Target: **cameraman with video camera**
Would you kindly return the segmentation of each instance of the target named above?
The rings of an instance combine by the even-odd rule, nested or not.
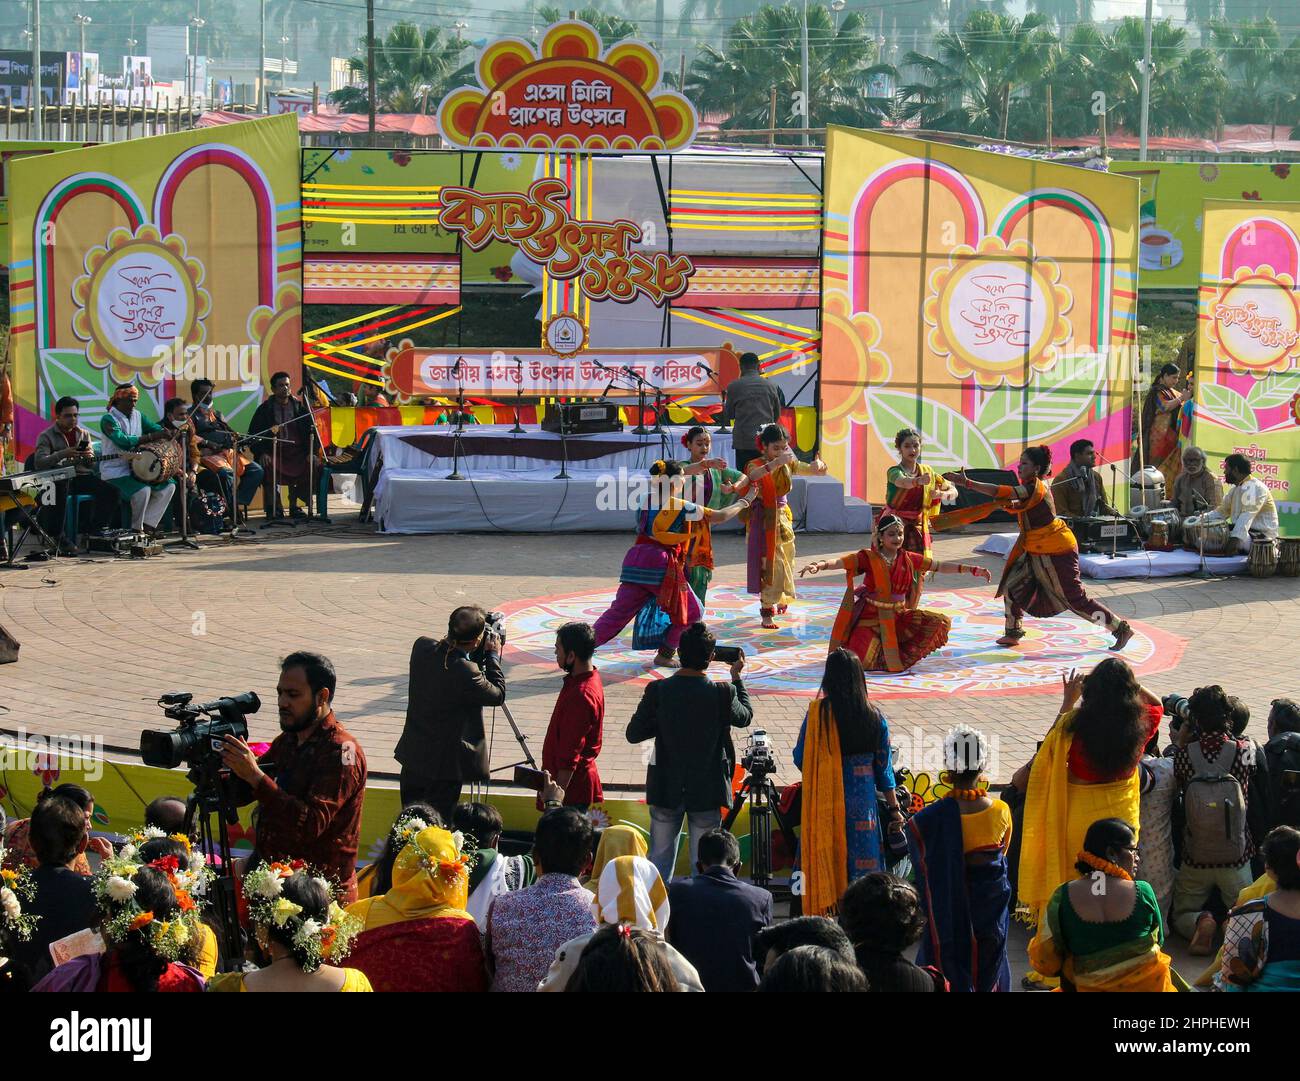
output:
[[[356,899],[356,858],[367,773],[366,757],[359,744],[337,721],[332,708],[337,679],[333,664],[321,654],[300,651],[283,658],[277,689],[280,733],[263,755],[256,757],[245,739],[227,733],[221,755],[224,765],[249,788],[234,798],[236,804],[258,801],[255,850],[249,866],[265,861],[302,859],[318,874],[335,880],[346,903]]]
[[[742,678],[745,662],[742,652],[730,663],[730,683],[713,683],[706,672],[717,648],[715,636],[702,621],[694,623],[683,633],[678,648],[681,668],[668,679],[649,683],[626,730],[629,743],[655,741],[647,772],[646,797],[651,819],[650,857],[666,883],[671,879],[683,817],[687,818],[689,833],[689,867],[695,867],[699,838],[721,825],[720,807],[731,802],[731,770],[734,763],[730,729],[747,727],[754,716]]]
[[[393,755],[401,765],[400,792],[403,806],[415,801],[428,802],[449,822],[465,782],[487,780],[489,767],[482,707],[503,704],[507,685],[498,659],[504,636],[499,616],[489,617],[480,606],[466,606],[455,609],[449,618],[447,636],[438,642],[426,636],[416,640],[410,658],[407,712],[403,732]]]

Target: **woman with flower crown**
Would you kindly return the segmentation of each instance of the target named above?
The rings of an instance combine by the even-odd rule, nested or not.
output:
[[[1164,924],[1154,891],[1149,883],[1135,879],[1138,864],[1136,831],[1130,823],[1114,817],[1095,821],[1087,831],[1074,867],[1080,877],[1055,889],[1028,953],[1034,970],[1048,978],[1059,977],[1062,991],[1097,992],[1172,992],[1185,989],[1162,948],[1164,940]]]
[[[392,886],[385,894],[355,902],[346,910],[362,927],[353,949],[351,964],[366,974],[376,991],[429,991],[486,992],[488,983],[479,930],[466,908],[471,866],[462,835],[409,819],[398,821],[400,851],[392,867]]]
[[[56,967],[35,986],[34,991],[77,991],[196,992],[204,990],[204,977],[182,959],[189,957],[199,936],[201,898],[206,894],[207,868],[182,867],[174,857],[164,857],[145,863],[139,848],[129,843],[121,852],[103,860],[92,879],[93,894],[100,914],[99,932],[107,947],[106,953],[81,955]]]
[[[944,613],[919,608],[922,579],[927,572],[971,575],[989,582],[991,575],[986,569],[973,565],[935,561],[928,556],[905,549],[904,523],[889,511],[877,518],[872,547],[831,560],[815,560],[800,571],[800,576],[843,568],[847,579],[846,590],[832,629],[831,652],[843,645],[858,655],[865,671],[903,672],[947,643],[951,622]],[[854,578],[862,574],[864,584],[854,589]]]
[[[338,967],[349,952],[361,922],[338,906],[336,887],[326,879],[313,875],[301,860],[288,864],[279,861],[259,864],[243,878],[243,892],[256,945],[270,963],[255,971],[223,973],[208,982],[209,991],[228,992],[328,991],[369,992],[373,989],[365,975],[355,968]]]
[[[1006,856],[1012,833],[1011,810],[1005,802],[989,795],[983,772],[989,761],[988,741],[983,734],[963,724],[947,732],[943,747],[949,793],[913,816],[907,824],[908,842],[918,893],[928,918],[926,931],[921,937],[916,964],[939,968],[955,992],[1007,991],[1011,990],[1007,946],[1010,894]]]

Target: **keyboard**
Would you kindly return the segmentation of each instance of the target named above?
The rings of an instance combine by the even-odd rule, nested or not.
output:
[[[76,468],[73,464],[46,470],[36,470],[7,474],[0,477],[0,493],[15,493],[27,489],[36,488],[70,479],[76,474]]]

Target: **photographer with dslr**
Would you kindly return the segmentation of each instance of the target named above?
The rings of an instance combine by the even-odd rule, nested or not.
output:
[[[504,703],[506,686],[499,658],[503,637],[498,615],[490,619],[480,606],[466,606],[455,609],[449,618],[447,636],[439,641],[421,636],[413,646],[409,668],[408,704],[403,732],[393,755],[401,765],[400,788],[402,803],[427,802],[446,820],[450,822],[464,782],[488,780],[488,756],[483,719],[483,706],[495,707]]]
[[[655,741],[647,772],[646,797],[651,819],[650,857],[666,883],[671,879],[683,817],[689,825],[689,867],[698,861],[698,839],[721,824],[720,807],[731,802],[730,728],[748,726],[754,716],[742,678],[745,662],[742,652],[730,664],[730,683],[713,683],[706,672],[716,650],[716,638],[703,622],[695,622],[683,634],[678,647],[681,668],[668,679],[649,683],[626,730],[629,743]]]
[[[226,767],[248,786],[249,793],[236,795],[236,803],[258,802],[255,851],[248,866],[264,861],[300,859],[335,882],[346,903],[356,899],[356,857],[367,770],[366,760],[360,745],[336,720],[332,706],[337,679],[331,661],[316,653],[296,651],[283,659],[277,689],[281,733],[261,757],[255,757],[246,740],[227,734],[221,756]]]
[[[1188,699],[1170,695],[1164,699],[1165,710],[1183,722],[1175,728],[1174,770],[1176,783],[1183,800],[1184,826],[1182,861],[1175,879],[1171,918],[1174,930],[1190,940],[1189,952],[1194,956],[1211,955],[1218,927],[1216,917],[1204,908],[1215,888],[1228,904],[1252,881],[1251,859],[1255,852],[1248,821],[1248,798],[1256,767],[1254,743],[1232,736],[1233,705],[1221,686],[1215,685],[1196,689]]]

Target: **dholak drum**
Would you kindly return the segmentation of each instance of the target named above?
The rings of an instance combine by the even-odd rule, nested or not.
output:
[[[1248,569],[1251,575],[1258,578],[1268,577],[1274,575],[1277,569],[1277,554],[1272,540],[1268,538],[1255,538],[1252,543],[1248,563]]]
[[[136,479],[147,484],[157,484],[179,474],[181,467],[181,451],[179,446],[170,440],[159,440],[138,446],[130,463],[132,472]]]
[[[1204,553],[1208,555],[1220,555],[1226,552],[1230,536],[1230,523],[1225,520],[1215,520],[1203,521],[1201,516],[1191,516],[1183,521],[1184,549],[1199,553],[1203,542]]]
[[[1284,538],[1279,540],[1280,552],[1277,568],[1278,575],[1292,577],[1300,577],[1300,538]]]

